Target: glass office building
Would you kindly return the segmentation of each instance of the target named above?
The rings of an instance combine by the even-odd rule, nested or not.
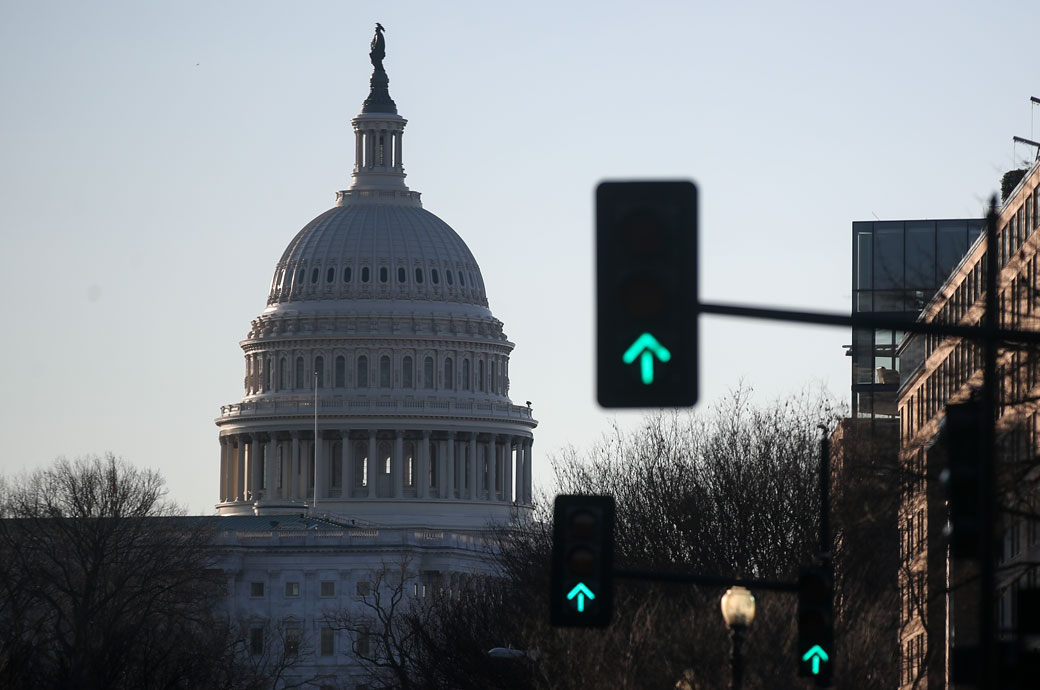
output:
[[[862,221],[853,223],[852,313],[873,312],[912,322],[916,319],[946,278],[959,263],[982,232],[985,222],[981,219],[951,220]],[[896,351],[903,334],[902,330],[854,328],[851,347],[848,353],[852,358],[852,414],[859,418],[897,418],[896,394],[900,381],[900,363]]]

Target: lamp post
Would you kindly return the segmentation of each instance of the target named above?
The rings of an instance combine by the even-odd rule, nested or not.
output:
[[[732,650],[731,661],[732,665],[731,684],[732,690],[741,690],[743,677],[743,663],[741,648],[746,631],[755,618],[755,599],[749,590],[741,586],[735,586],[728,589],[721,599],[721,609],[723,617],[731,632]]]

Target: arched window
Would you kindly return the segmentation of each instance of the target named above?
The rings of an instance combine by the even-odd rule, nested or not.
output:
[[[343,283],[350,283],[352,279],[352,271],[350,266],[344,268],[343,273]]]
[[[427,356],[424,361],[423,382],[424,389],[434,389],[434,365],[432,357]]]
[[[468,277],[471,288],[472,287],[476,288],[477,286],[476,282],[474,281],[472,272],[468,272]]]
[[[346,384],[345,377],[345,357],[341,355],[335,359],[335,388],[344,388]]]
[[[368,388],[368,363],[367,356],[363,355],[360,355],[357,360],[357,388]]]
[[[312,269],[311,282],[312,284],[316,284],[318,281],[319,273],[319,269],[316,267]]]
[[[404,482],[407,487],[415,487],[415,445],[411,442],[404,443]]]
[[[315,364],[314,368],[315,370],[318,388],[324,388],[324,360],[322,356],[315,357]]]
[[[417,267],[415,270],[415,280],[417,284],[422,284],[424,279],[422,269]]]
[[[488,384],[489,390],[494,391],[496,390],[497,368],[497,362],[493,362],[491,370],[489,368]]]
[[[454,284],[453,281],[453,275],[451,270],[450,269],[445,272],[447,284],[450,286]]]
[[[463,287],[465,286],[465,281],[464,276],[462,271],[458,272],[459,285]]]
[[[463,390],[470,390],[470,362],[468,358],[463,360],[462,375],[462,384]]]
[[[381,283],[387,283],[389,280],[389,272],[387,266],[380,266],[379,277]]]
[[[354,485],[357,487],[366,487],[368,484],[368,450],[367,443],[363,442],[356,442],[353,455],[355,459],[354,466]]]
[[[438,270],[435,268],[431,270],[431,279],[434,284],[439,284],[439,275]]]
[[[326,283],[332,283],[335,278],[335,268],[330,266],[327,270]]]
[[[370,279],[370,270],[368,266],[364,266],[361,270],[361,283],[368,283]]]
[[[414,374],[413,360],[411,356],[405,356],[402,360],[402,387],[408,389],[412,389],[414,385],[413,372]]]
[[[278,375],[279,389],[283,390],[288,388],[288,367],[286,358],[284,356],[280,358],[278,368]]]
[[[406,269],[403,267],[398,267],[398,282],[403,284],[406,280]]]
[[[450,390],[454,390],[454,379],[453,360],[449,356],[445,361],[444,368],[444,373],[445,389]]]
[[[390,444],[384,441],[379,443],[378,448],[379,468],[382,473],[389,475],[391,471],[391,455]]]
[[[485,369],[485,365],[483,360],[478,361],[478,372],[479,390],[483,393],[485,390],[484,379]]]
[[[304,368],[304,360],[302,356],[298,356],[296,360],[295,371],[295,388],[300,389],[306,388],[306,382]]]
[[[380,388],[391,388],[391,361],[389,356],[383,355],[380,359]]]
[[[437,479],[438,473],[438,462],[437,443],[432,441],[431,441],[429,449],[429,486],[435,489],[438,485]]]

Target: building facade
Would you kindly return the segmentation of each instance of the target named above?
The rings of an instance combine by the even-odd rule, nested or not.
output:
[[[983,221],[979,219],[950,219],[942,220],[857,221],[852,224],[852,242],[853,314],[874,313],[899,321],[914,321],[940,286],[982,231]],[[857,419],[897,419],[896,392],[899,388],[901,367],[897,347],[903,337],[903,331],[894,329],[853,328],[852,343],[848,353],[852,358],[852,416]]]
[[[220,451],[218,530],[232,615],[249,629],[251,651],[262,657],[276,644],[300,656],[287,677],[329,687],[363,687],[366,680],[356,658],[371,653],[363,622],[379,589],[392,581],[409,597],[456,588],[465,578],[492,573],[488,529],[531,517],[534,419],[530,405],[514,405],[509,398],[509,356],[514,346],[490,310],[481,271],[468,247],[454,230],[422,206],[419,193],[405,186],[403,133],[406,123],[389,94],[382,27],[378,27],[370,55],[374,67],[368,97],[352,123],[356,143],[352,185],[337,194],[335,206],[308,223],[293,237],[275,266],[266,305],[241,343],[245,358],[244,397],[221,407],[218,419]],[[334,619],[355,621],[350,632],[331,623]]]
[[[979,344],[959,338],[915,335],[905,339],[900,348],[902,367],[897,399],[900,429],[900,458],[906,476],[899,519],[901,542],[901,688],[950,688],[951,646],[972,643],[978,613],[970,605],[979,595],[970,586],[978,572],[969,564],[948,557],[944,528],[948,518],[944,494],[937,482],[945,463],[942,445],[938,441],[946,404],[966,401],[982,383],[982,352]],[[1040,572],[1033,564],[1040,561],[1040,545],[1035,488],[1037,469],[1037,394],[1040,390],[1037,352],[1007,346],[998,352],[998,474],[1002,511],[1003,551],[1000,555],[996,616],[998,631],[1012,629],[1018,589],[1038,585]],[[1037,274],[1040,234],[1040,160],[1031,167],[999,208],[997,283],[1000,325],[1009,328],[1036,330],[1040,325],[1040,279]],[[970,326],[979,324],[984,309],[986,245],[982,238],[977,239],[921,312],[922,321]]]

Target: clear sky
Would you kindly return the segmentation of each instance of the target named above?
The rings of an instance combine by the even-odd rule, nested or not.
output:
[[[174,498],[196,513],[211,513],[218,495],[218,407],[241,399],[244,365],[239,343],[264,307],[275,263],[291,237],[349,184],[354,142],[348,119],[357,114],[369,86],[368,46],[376,20],[385,25],[390,90],[408,124],[404,141],[408,185],[467,241],[482,269],[492,310],[517,346],[511,360],[511,398],[534,403],[537,477],[548,477],[548,455],[569,444],[580,447],[598,438],[613,418],[631,425],[640,415],[607,413],[595,406],[593,385],[592,188],[603,178],[693,178],[701,190],[701,299],[848,312],[852,220],[975,216],[1004,172],[1035,153],[1010,137],[1040,138],[1040,111],[1028,99],[1040,95],[1040,3],[1034,2],[622,2],[237,2],[69,2],[1,0],[0,10],[0,245],[6,274],[0,342],[0,472],[11,473],[74,456],[108,451],[164,472]],[[743,381],[764,401],[813,385],[849,398],[848,332],[702,317],[702,407]]]

